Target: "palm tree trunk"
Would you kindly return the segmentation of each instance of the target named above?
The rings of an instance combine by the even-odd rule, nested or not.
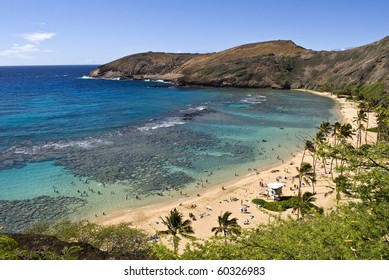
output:
[[[366,127],[365,134],[365,143],[366,145],[368,141],[367,138],[368,140],[368,136],[369,120],[369,110],[367,113]]]
[[[304,150],[301,161],[300,165],[304,162],[305,152],[306,154],[306,149],[304,149]]]
[[[174,235],[173,238],[173,249],[175,254],[179,253],[178,252],[179,239],[178,236]]]
[[[313,172],[314,176],[312,182],[313,195],[314,193],[315,195],[315,191],[316,175],[316,167],[318,158],[313,155],[315,154],[312,154],[313,160]]]
[[[333,180],[334,180],[333,173],[334,173],[333,170],[333,163],[335,158],[333,157],[332,157],[330,166],[331,178]]]
[[[322,163],[324,167],[325,174],[327,174],[327,171],[326,168],[327,170],[326,165],[326,160],[325,156],[323,156],[322,161]]]
[[[298,197],[298,202],[299,204],[297,208],[297,218],[299,221],[300,217],[300,209],[301,195],[302,179],[300,175],[299,178],[299,182]]]

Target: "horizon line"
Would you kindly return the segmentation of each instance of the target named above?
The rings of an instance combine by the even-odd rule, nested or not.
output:
[[[28,64],[30,65],[0,65],[0,67],[36,67],[53,66],[95,66],[104,65],[102,64],[35,64],[37,65],[30,64],[32,65]]]

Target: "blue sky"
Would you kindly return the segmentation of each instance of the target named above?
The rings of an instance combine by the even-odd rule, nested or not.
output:
[[[293,40],[297,44],[309,49],[320,50],[330,50],[354,47],[370,43],[389,35],[389,1],[385,0],[356,1],[344,0],[309,1],[253,0],[187,0],[181,1],[133,0],[96,0],[92,1],[80,0],[13,0],[2,2],[0,8],[0,65],[97,64],[102,64],[129,54],[150,51],[177,52],[214,52],[247,43],[281,39]]]

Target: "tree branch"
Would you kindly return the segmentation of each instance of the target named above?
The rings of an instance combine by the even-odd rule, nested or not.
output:
[[[376,162],[375,160],[370,157],[367,158],[372,162],[378,167],[380,167],[386,170],[387,171],[389,171],[389,168]]]

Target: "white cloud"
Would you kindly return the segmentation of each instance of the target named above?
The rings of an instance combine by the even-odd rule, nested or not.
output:
[[[38,48],[33,44],[28,44],[24,45],[14,44],[10,49],[6,50],[0,52],[0,56],[6,57],[17,58],[31,58],[31,56],[29,54],[37,52],[39,52],[39,48]]]
[[[47,50],[49,49],[44,50],[40,49],[40,42],[50,39],[56,35],[56,33],[50,32],[36,32],[32,33],[28,33],[19,35],[16,35],[23,38],[29,43],[22,45],[18,44],[14,44],[11,48],[6,50],[0,51],[0,57],[4,57],[20,59],[29,59],[34,58],[33,53],[49,53],[56,52],[53,50]]]
[[[26,40],[33,43],[38,43],[38,42],[50,39],[56,35],[56,33],[50,32],[32,32],[34,33],[30,33],[19,35],[22,37]]]

